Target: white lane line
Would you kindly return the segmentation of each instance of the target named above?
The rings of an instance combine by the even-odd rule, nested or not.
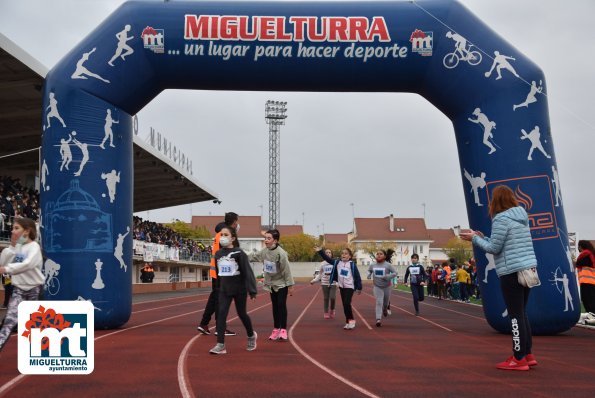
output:
[[[353,311],[357,314],[360,319],[369,330],[372,330],[372,328],[370,325],[357,309],[354,307],[353,306]]]
[[[189,389],[189,385],[187,367],[187,359],[190,349],[193,344],[201,335],[199,334],[188,341],[178,358],[177,371],[179,387],[183,398],[194,398],[196,397],[193,392]],[[270,305],[270,303],[255,308],[249,311],[248,310],[248,314],[254,312]],[[239,318],[237,316],[233,318],[227,320],[232,321]]]
[[[450,332],[454,332],[452,330],[448,328],[430,320],[421,316],[417,316],[417,318],[429,323],[435,326]],[[408,314],[413,315],[413,313],[397,306],[393,306],[399,310]],[[370,293],[364,293],[368,296],[375,299],[375,297],[374,296],[369,294]],[[392,305],[391,308],[393,307]]]
[[[333,371],[314,359],[303,350],[301,348],[295,341],[293,336],[295,327],[298,325],[301,319],[312,304],[318,295],[319,289],[317,289],[316,293],[312,299],[304,309],[292,326],[289,331],[289,340],[293,346],[302,356],[325,372],[352,388],[356,390],[369,397],[380,398],[380,397],[367,390],[360,386],[352,382],[344,377]]]

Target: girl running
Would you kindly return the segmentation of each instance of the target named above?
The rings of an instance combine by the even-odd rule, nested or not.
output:
[[[354,318],[351,304],[353,295],[356,290],[361,295],[362,287],[361,277],[357,267],[352,259],[353,255],[352,251],[348,248],[342,249],[340,259],[334,260],[326,255],[325,251],[316,246],[315,249],[326,262],[334,264],[330,276],[330,282],[336,281],[339,288],[346,321],[344,328],[346,330],[351,330],[355,328],[356,323]]]
[[[269,291],[272,304],[274,328],[268,340],[288,341],[287,324],[287,296],[293,294],[293,286],[295,283],[292,276],[287,253],[279,244],[280,234],[277,229],[272,229],[265,232],[265,249],[251,256],[251,260],[264,263],[264,290]]]
[[[3,325],[0,331],[0,352],[8,339],[18,320],[18,306],[22,301],[33,300],[38,300],[45,280],[44,276],[41,271],[43,260],[40,246],[35,240],[37,235],[35,222],[28,218],[14,218],[10,246],[2,251],[0,258],[0,274],[10,274],[14,288],[11,296]]]
[[[336,291],[337,283],[330,280],[331,273],[333,268],[333,264],[323,260],[320,265],[319,273],[316,276],[310,283],[311,284],[320,281],[323,294],[324,319],[334,319],[335,315]],[[328,257],[332,257],[332,251],[326,248],[325,253]]]
[[[395,269],[390,263],[386,261],[387,257],[387,252],[384,250],[378,250],[375,255],[376,259],[376,263],[370,265],[368,269],[368,274],[367,279],[373,279],[374,289],[374,295],[376,299],[375,313],[376,317],[376,326],[381,328],[381,320],[382,316],[387,317],[390,303],[391,285],[391,281],[397,274]]]
[[[245,328],[248,335],[247,350],[252,351],[256,349],[257,341],[257,334],[253,329],[251,321],[246,309],[248,294],[252,300],[256,298],[257,288],[254,274],[246,253],[239,246],[236,230],[232,227],[226,226],[221,229],[219,242],[220,248],[215,255],[219,284],[218,311],[216,323],[217,335],[217,344],[210,350],[210,354],[227,354],[224,342],[228,312],[232,301],[234,301],[237,313]]]

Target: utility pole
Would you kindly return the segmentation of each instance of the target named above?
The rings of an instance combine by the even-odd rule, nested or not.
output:
[[[287,108],[286,109],[287,102],[274,101],[268,100],[265,105],[265,118],[266,122],[269,126],[269,228],[275,228],[279,222],[280,210],[280,126],[285,124]]]

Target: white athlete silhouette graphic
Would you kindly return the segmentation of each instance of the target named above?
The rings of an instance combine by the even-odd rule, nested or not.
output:
[[[552,165],[552,172],[553,176],[552,179],[552,183],[554,190],[556,203],[555,204],[556,207],[559,207],[562,200],[560,186],[559,179],[559,175],[554,165]]]
[[[569,310],[569,303],[572,311],[574,310],[574,306],[572,301],[572,297],[569,290],[569,279],[567,275],[561,272],[558,266],[555,273],[553,279],[549,280],[554,282],[560,293],[564,295],[565,305],[564,313]],[[559,288],[558,282],[562,282],[562,289]],[[561,277],[557,277],[558,271],[560,271]]]
[[[496,149],[490,140],[490,137],[493,141],[493,134],[492,130],[495,130],[497,124],[493,121],[490,121],[486,115],[482,113],[480,108],[475,108],[473,114],[477,119],[468,118],[469,121],[478,124],[482,125],[484,130],[483,140],[483,144],[490,148],[490,152],[487,154],[491,154],[496,151]]]
[[[524,102],[521,103],[517,105],[513,105],[513,111],[516,111],[517,108],[522,107],[527,107],[528,109],[528,105],[533,103],[537,101],[537,99],[536,94],[541,93],[542,93],[543,89],[543,84],[541,80],[540,79],[540,84],[538,87],[535,81],[532,81],[530,90]]]
[[[551,158],[551,156],[547,154],[542,145],[540,140],[540,136],[541,136],[539,127],[535,126],[531,132],[527,134],[525,130],[521,128],[522,135],[520,138],[523,140],[528,138],[531,143],[531,147],[528,156],[527,160],[532,160],[532,154],[535,149],[538,149],[547,159]]]
[[[109,137],[110,143],[110,147],[115,147],[113,144],[113,136],[112,127],[113,123],[119,124],[119,121],[113,119],[111,113],[111,109],[107,109],[107,110],[104,127],[104,132],[105,134],[103,139],[100,145],[99,146],[103,149],[105,149],[104,145],[108,139]]]
[[[60,171],[62,171],[64,167],[67,171],[68,170],[68,166],[72,160],[72,153],[70,147],[70,142],[72,141],[72,137],[69,133],[69,137],[67,141],[63,138],[60,139],[61,144],[60,145],[60,154],[62,158],[62,162],[60,166]],[[75,131],[71,132],[75,134]]]
[[[43,189],[43,191],[49,191],[50,188],[48,184],[47,189],[46,187],[46,178],[49,174],[49,170],[46,162],[44,158],[41,170],[41,182]]]
[[[482,56],[480,52],[475,50],[471,50],[472,45],[468,44],[467,39],[459,34],[450,31],[446,33],[446,37],[453,40],[455,43],[455,49],[453,52],[446,54],[443,60],[443,64],[446,68],[451,69],[455,68],[460,61],[465,61],[472,66],[478,65],[482,60]]]
[[[484,273],[484,277],[483,282],[487,284],[488,282],[488,274],[490,270],[495,270],[496,268],[495,262],[493,254],[487,253],[485,253],[485,256],[488,261],[488,263],[486,266]]]
[[[493,63],[490,70],[484,74],[486,78],[490,77],[492,72],[496,69],[497,74],[496,81],[502,78],[501,72],[502,68],[507,70],[517,77],[519,76],[508,60],[516,60],[515,58],[506,56],[499,53],[499,51],[494,51],[494,56]]]
[[[74,143],[81,151],[83,155],[78,171],[74,173],[74,176],[80,176],[82,172],[85,165],[89,159],[89,157],[88,144],[84,143],[82,143],[75,138],[72,138],[72,139]],[[72,134],[73,136],[77,134],[73,130]]]
[[[131,29],[131,25],[127,24],[124,29],[116,34],[116,37],[118,40],[117,48],[115,53],[108,63],[110,66],[114,66],[113,61],[120,57],[124,61],[126,56],[134,53],[134,50],[126,43],[134,38],[134,36],[128,37],[128,33]],[[127,52],[123,53],[124,49]]]
[[[109,173],[101,173],[101,179],[106,180],[106,185],[108,189],[109,199],[110,197],[110,203],[114,202],[116,194],[116,184],[120,182],[120,172],[116,172],[116,170],[113,170]],[[104,196],[106,194],[101,194]]]
[[[50,92],[49,95],[49,104],[46,110],[50,110],[49,111],[46,116],[47,126],[44,126],[43,130],[45,131],[46,128],[50,128],[51,126],[50,119],[53,117],[57,118],[61,123],[63,127],[67,127],[64,121],[61,117],[58,110],[58,102],[55,98],[55,96],[54,92]]]
[[[101,80],[107,83],[110,83],[110,81],[90,71],[83,65],[89,58],[92,53],[96,51],[96,48],[94,48],[89,52],[84,53],[80,60],[77,63],[75,72],[71,76],[72,79],[87,79],[87,75],[88,76]]]
[[[446,37],[451,39],[456,42],[455,43],[455,51],[459,53],[460,55],[460,60],[467,60],[468,54],[469,56],[469,52],[467,49],[467,39],[457,33],[453,33],[450,31],[446,33]]]
[[[114,251],[114,255],[119,262],[120,264],[120,268],[124,268],[125,273],[127,269],[127,267],[122,257],[123,255],[123,244],[125,237],[129,234],[130,230],[130,227],[127,227],[127,232],[123,235],[119,233],[118,235],[116,247]]]
[[[464,175],[471,185],[471,190],[474,194],[474,201],[477,206],[483,206],[480,201],[478,193],[478,189],[486,187],[486,180],[485,182],[486,173],[482,171],[479,177],[475,177],[464,169]]]

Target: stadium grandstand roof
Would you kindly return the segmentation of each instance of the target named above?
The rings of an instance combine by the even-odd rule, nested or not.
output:
[[[0,174],[9,175],[13,172],[21,170],[34,170],[39,168],[39,148],[41,144],[42,118],[42,89],[48,69],[38,61],[5,36],[0,33]],[[202,185],[183,169],[135,135],[134,140],[134,198],[133,211],[136,212],[217,199],[217,195]],[[17,156],[4,157],[18,152]]]

